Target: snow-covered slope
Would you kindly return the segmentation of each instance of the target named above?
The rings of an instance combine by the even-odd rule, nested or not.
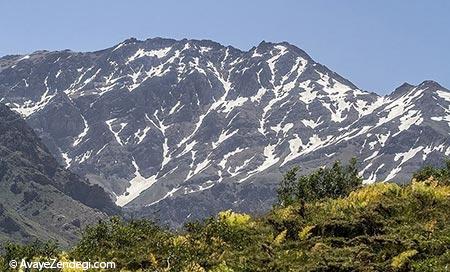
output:
[[[270,203],[274,182],[280,178],[281,173],[295,164],[300,164],[305,171],[341,159],[357,156],[361,163],[361,172],[368,183],[383,179],[405,182],[413,170],[425,162],[435,162],[449,152],[450,92],[436,83],[427,80],[418,86],[403,85],[386,98],[361,90],[349,81],[315,61],[300,49],[287,43],[262,43],[246,52],[209,41],[157,39],[142,41],[130,39],[114,47],[92,53],[58,52],[36,52],[27,56],[10,56],[0,59],[0,94],[3,102],[22,114],[54,153],[70,169],[101,185],[113,195],[118,205],[150,210],[163,204],[168,207],[178,199],[200,199],[207,194],[214,201],[247,205],[248,201]],[[232,196],[226,198],[212,194],[219,189],[232,191]],[[267,185],[267,193],[252,194]]]

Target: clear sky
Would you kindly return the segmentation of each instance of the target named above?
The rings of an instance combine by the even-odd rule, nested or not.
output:
[[[450,89],[450,1],[442,0],[425,1],[407,0],[391,0],[377,1],[347,0],[343,1],[329,0],[300,1],[232,0],[223,1],[205,0],[178,1],[168,0],[161,1],[141,0],[120,1],[116,0],[27,0],[0,0],[0,56],[8,54],[27,53],[42,49],[52,50],[71,49],[77,51],[92,51],[112,46],[129,37],[144,39],[153,37],[209,39],[246,50],[263,40],[276,42],[287,41],[303,49],[316,60],[344,76],[363,89],[383,94],[388,93],[403,82],[416,84],[428,79],[435,80]]]

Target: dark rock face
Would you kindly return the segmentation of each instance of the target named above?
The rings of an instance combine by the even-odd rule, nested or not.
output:
[[[418,86],[404,84],[389,96],[382,97],[359,89],[349,81],[315,61],[300,49],[287,43],[262,43],[246,52],[210,41],[158,39],[141,40],[129,39],[112,48],[90,53],[60,52],[39,52],[26,56],[11,56],[0,59],[0,96],[3,102],[24,116],[53,154],[69,169],[108,191],[116,203],[142,215],[158,214],[161,219],[176,225],[188,218],[204,216],[224,207],[258,212],[273,204],[275,186],[282,173],[298,163],[305,172],[338,159],[346,160],[353,156],[358,157],[362,174],[368,183],[383,180],[406,182],[414,169],[425,163],[436,163],[450,153],[449,127],[450,92],[435,82],[426,81]]]
[[[109,214],[117,213],[118,209],[103,190],[97,185],[92,185],[60,166],[34,132],[18,114],[13,112],[6,106],[0,104],[0,241],[8,240],[19,241],[29,241],[37,238],[46,240],[51,239],[57,240],[64,246],[76,240],[81,230],[88,224],[93,223]],[[64,225],[71,221],[79,222],[74,228],[66,229]]]

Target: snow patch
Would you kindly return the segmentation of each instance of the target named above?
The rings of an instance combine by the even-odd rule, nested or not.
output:
[[[115,118],[105,121],[108,126],[109,129],[113,134],[117,142],[122,146],[124,145],[124,144],[121,139],[119,135],[122,130],[126,127],[127,123],[120,123],[119,125],[120,127],[118,131],[115,131],[112,126],[113,126],[113,124],[117,119],[118,118]]]
[[[143,57],[155,57],[160,59],[166,56],[167,54],[171,49],[171,47],[165,47],[167,48],[163,48],[154,50],[147,51],[144,49],[138,49],[135,54],[128,58],[126,64],[128,64],[131,62]]]
[[[122,207],[129,203],[140,195],[144,191],[150,187],[157,181],[156,174],[147,178],[144,177],[140,174],[138,165],[133,158],[132,164],[135,168],[134,178],[130,180],[130,184],[125,193],[117,197],[115,204]]]
[[[72,146],[76,146],[80,143],[81,143],[84,138],[87,134],[89,130],[89,127],[87,122],[85,118],[81,115],[83,121],[84,127],[83,131],[79,134],[73,143]]]

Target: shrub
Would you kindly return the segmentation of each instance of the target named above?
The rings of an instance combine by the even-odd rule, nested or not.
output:
[[[446,159],[445,162],[445,166],[440,168],[438,167],[434,167],[430,165],[425,166],[413,174],[413,180],[420,181],[425,181],[431,178],[432,177],[437,180],[440,184],[445,185],[450,185],[450,159]]]
[[[394,257],[392,260],[391,265],[393,268],[400,269],[405,268],[409,263],[411,258],[418,253],[417,250],[407,250]]]
[[[186,266],[183,270],[183,272],[206,272],[206,271],[202,266],[195,262],[193,262]]]
[[[39,241],[35,241],[28,245],[23,245],[8,243],[4,246],[3,263],[0,271],[10,271],[8,265],[11,260],[15,260],[19,262],[23,259],[26,261],[32,261],[30,260],[39,261],[49,261],[52,259],[58,259],[59,255],[58,244],[53,241],[43,242]]]
[[[440,187],[442,186],[437,187],[432,184],[421,182],[417,182],[413,181],[409,188],[413,196],[417,199],[425,206],[431,206],[438,203],[448,200],[450,196],[450,188],[446,187]]]
[[[236,213],[230,210],[225,211],[221,212],[218,215],[218,219],[226,224],[231,227],[242,227],[246,226],[249,222],[251,218],[249,215],[245,214]]]
[[[158,258],[164,258],[169,255],[168,249],[172,247],[171,236],[168,232],[162,229],[152,222],[147,220],[134,220],[127,222],[114,216],[109,220],[101,222],[95,226],[89,227],[86,229],[80,241],[71,253],[71,257],[77,260],[96,260],[101,261],[108,260],[116,262],[117,267],[135,271],[136,270],[148,268],[159,262]],[[149,257],[157,252],[158,256]]]
[[[364,208],[370,204],[379,203],[382,198],[387,197],[399,197],[401,193],[401,187],[394,183],[378,183],[363,187],[359,190],[351,192],[348,197],[347,202],[357,207]]]
[[[90,227],[85,231],[80,242],[69,254],[59,252],[54,244],[37,243],[29,246],[7,245],[0,259],[0,271],[8,271],[7,260],[24,258],[42,260],[52,257],[62,260],[116,261],[118,271],[180,271],[201,272],[205,271],[220,272],[245,271],[447,271],[450,259],[450,186],[439,184],[431,176],[423,182],[416,181],[404,186],[388,183],[377,183],[349,192],[360,185],[355,166],[341,166],[337,161],[331,168],[319,170],[303,178],[308,188],[325,188],[321,194],[296,194],[301,180],[295,169],[290,172],[285,181],[282,193],[293,205],[276,206],[267,216],[252,217],[229,210],[207,219],[186,224],[185,229],[178,231],[165,230],[146,220],[125,221],[116,217]],[[335,183],[331,185],[314,185],[312,181]]]
[[[312,235],[311,231],[317,226],[313,225],[311,226],[305,226],[302,230],[298,232],[298,236],[301,241],[306,240]]]
[[[287,230],[283,230],[282,232],[275,237],[273,244],[277,246],[279,246],[284,243],[285,239],[286,241]]]
[[[214,268],[209,271],[211,272],[233,272],[234,270],[230,268],[225,264],[227,263],[222,263],[220,264]]]

